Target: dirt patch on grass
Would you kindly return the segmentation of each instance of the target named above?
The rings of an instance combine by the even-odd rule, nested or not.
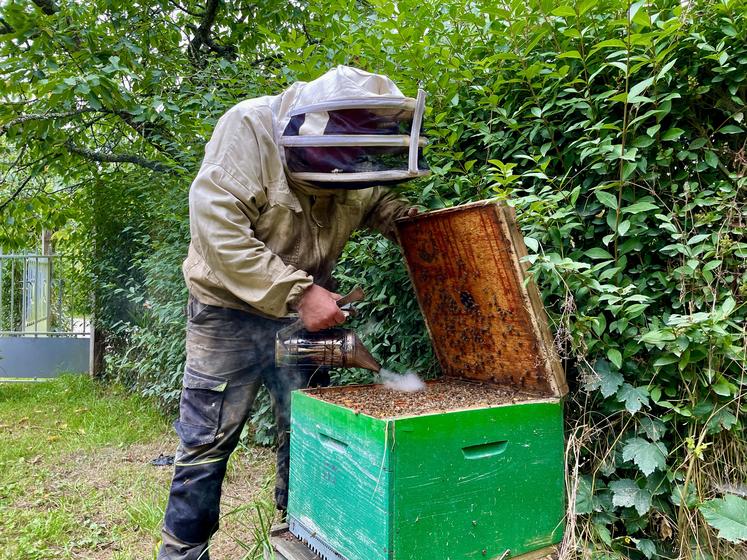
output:
[[[125,446],[100,448],[89,451],[77,451],[51,459],[41,458],[34,466],[40,474],[40,482],[31,494],[20,495],[7,506],[13,510],[40,515],[53,511],[67,513],[74,534],[62,550],[49,543],[52,558],[72,558],[84,560],[135,560],[153,558],[160,536],[160,529],[173,470],[172,466],[156,467],[149,462],[161,455],[173,455],[178,441],[173,434],[165,434],[158,441]],[[211,556],[228,560],[250,558],[247,554],[252,549],[260,515],[272,515],[271,498],[274,468],[274,453],[269,449],[249,448],[236,452],[231,460],[223,491],[221,528],[212,541]]]
[[[0,560],[149,560],[155,557],[173,470],[172,466],[156,467],[149,463],[160,455],[173,455],[178,442],[174,431],[152,403],[116,387],[98,383],[87,376],[63,376],[42,384],[0,385],[0,556]],[[263,526],[274,513],[271,501],[273,454],[271,450],[249,448],[239,452],[230,460],[222,507],[225,518],[213,544],[214,557],[229,560],[249,558],[255,540],[262,541],[261,531],[255,532],[256,525]]]

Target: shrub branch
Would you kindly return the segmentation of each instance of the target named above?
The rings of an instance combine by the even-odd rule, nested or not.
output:
[[[130,163],[150,169],[154,171],[166,173],[172,171],[171,167],[163,163],[147,159],[134,154],[122,154],[106,153],[92,150],[76,145],[71,141],[67,141],[64,146],[72,153],[76,154],[93,161],[105,163]]]

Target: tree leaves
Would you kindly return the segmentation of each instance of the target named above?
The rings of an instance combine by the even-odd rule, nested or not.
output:
[[[608,251],[600,247],[593,247],[585,252],[585,255],[593,259],[611,260],[613,257]]]
[[[623,213],[633,214],[637,214],[650,211],[659,210],[659,206],[651,202],[645,201],[640,201],[633,204],[622,208]]]
[[[631,87],[628,93],[629,98],[634,98],[639,95],[653,83],[655,78],[653,76],[643,80]]]
[[[616,348],[609,348],[607,352],[607,357],[619,370],[622,366],[622,355],[620,351]]]
[[[576,11],[571,7],[567,5],[561,5],[554,9],[551,13],[556,16],[563,17],[572,17],[576,16]]]
[[[612,209],[616,209],[618,205],[617,204],[617,197],[612,193],[606,191],[600,190],[596,190],[595,195],[600,202],[605,206]]]
[[[747,541],[747,500],[738,496],[727,494],[724,498],[710,500],[700,505],[699,509],[708,524],[719,531],[719,537],[737,544]]]
[[[676,140],[686,132],[683,129],[672,127],[663,134],[661,138],[664,141],[672,141]]]
[[[720,128],[719,132],[723,134],[740,134],[744,133],[744,129],[736,125],[730,125],[726,125]]]

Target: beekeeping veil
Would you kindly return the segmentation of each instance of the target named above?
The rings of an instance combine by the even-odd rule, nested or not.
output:
[[[421,149],[427,143],[420,135],[425,104],[425,91],[419,90],[416,99],[406,97],[388,77],[345,66],[338,66],[317,79],[307,83],[296,83],[284,93],[277,112],[275,134],[286,173],[292,183],[327,189],[354,189],[380,185],[392,185],[429,174]]]

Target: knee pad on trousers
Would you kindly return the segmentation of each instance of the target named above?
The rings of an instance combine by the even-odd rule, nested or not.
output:
[[[164,521],[164,526],[168,532],[184,542],[197,544],[206,542],[218,528],[221,485],[226,471],[227,459],[219,462],[176,467]]]

